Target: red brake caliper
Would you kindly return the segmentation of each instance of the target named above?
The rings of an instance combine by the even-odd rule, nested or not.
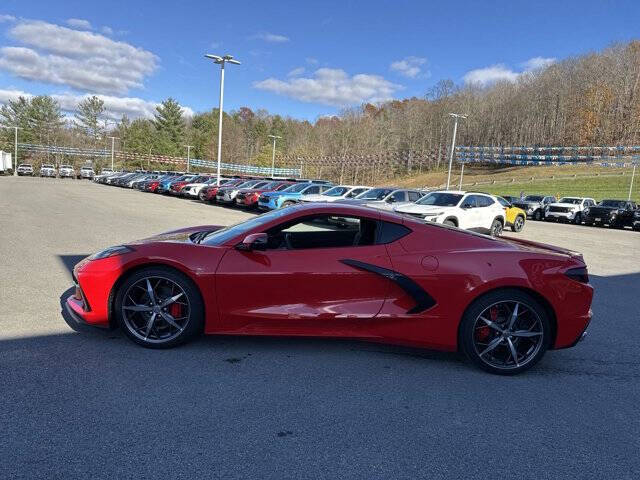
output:
[[[476,336],[477,340],[482,341],[487,340],[490,335],[490,327],[486,325],[481,327],[476,330]],[[492,322],[496,322],[498,315],[498,310],[495,306],[490,309],[490,318]]]
[[[175,318],[180,318],[182,315],[182,308],[181,304],[175,303],[171,304],[171,305],[169,309],[169,313]]]

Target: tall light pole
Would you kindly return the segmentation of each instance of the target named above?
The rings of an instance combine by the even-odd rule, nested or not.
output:
[[[17,157],[18,135],[18,129],[22,128],[23,127],[11,126],[0,126],[0,127],[8,129],[14,129],[14,149],[13,172],[14,176],[17,176]]]
[[[273,135],[268,135],[269,138],[273,138],[272,160],[271,177],[275,176],[275,154],[276,140],[282,138],[281,136]]]
[[[221,167],[221,154],[222,132],[223,107],[224,85],[224,71],[225,63],[229,63],[238,65],[242,64],[238,61],[233,59],[233,56],[227,54],[223,57],[210,54],[205,54],[205,57],[213,60],[217,64],[221,64],[220,94],[219,101],[219,114],[218,137],[217,164],[217,184],[219,187],[221,180],[221,175],[220,171]]]
[[[184,147],[188,148],[187,149],[187,173],[189,173],[190,167],[190,149],[194,147],[191,145],[185,145]]]
[[[106,137],[111,139],[111,170],[114,171],[114,148],[115,140],[119,138],[118,137],[110,136]]]
[[[463,114],[449,113],[449,117],[450,116],[454,118],[454,125],[450,155],[448,171],[448,176],[447,180],[446,189],[449,190],[453,158],[454,157],[455,145],[457,130],[458,120],[459,118],[466,119],[468,115]]]
[[[631,199],[635,173],[637,164],[635,163],[634,162],[632,174],[629,191],[628,197],[628,201],[632,200]]]

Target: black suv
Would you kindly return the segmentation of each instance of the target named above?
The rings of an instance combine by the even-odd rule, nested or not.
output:
[[[544,216],[545,207],[549,204],[557,202],[556,197],[552,196],[549,196],[533,194],[534,195],[528,195],[521,199],[511,202],[513,206],[520,208],[525,211],[528,218],[532,218],[535,220],[542,220]]]
[[[584,222],[588,225],[600,225],[607,224],[611,227],[619,228],[630,227],[636,230],[640,230],[640,210],[639,205],[632,201],[618,200],[604,200],[597,205],[590,208],[588,214],[584,214]]]

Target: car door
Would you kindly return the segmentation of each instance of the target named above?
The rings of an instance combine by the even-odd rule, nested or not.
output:
[[[348,330],[361,328],[363,322],[373,319],[379,312],[391,287],[388,278],[353,265],[364,265],[392,269],[385,245],[375,243],[377,215],[368,217],[318,216],[302,217],[293,224],[281,225],[268,231],[269,239],[268,248],[263,251],[245,251],[230,249],[223,258],[216,273],[216,288],[220,315],[225,330],[240,332],[268,332],[274,334],[348,335]]]
[[[477,216],[478,218],[477,209],[477,195],[468,195],[461,201],[458,222],[458,226],[463,229],[474,228],[477,224]]]

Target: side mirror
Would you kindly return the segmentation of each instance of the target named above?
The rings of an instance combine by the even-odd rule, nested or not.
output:
[[[254,250],[263,251],[267,249],[268,239],[268,235],[265,233],[257,233],[246,236],[241,243],[237,244],[235,248],[242,251],[252,251]]]

